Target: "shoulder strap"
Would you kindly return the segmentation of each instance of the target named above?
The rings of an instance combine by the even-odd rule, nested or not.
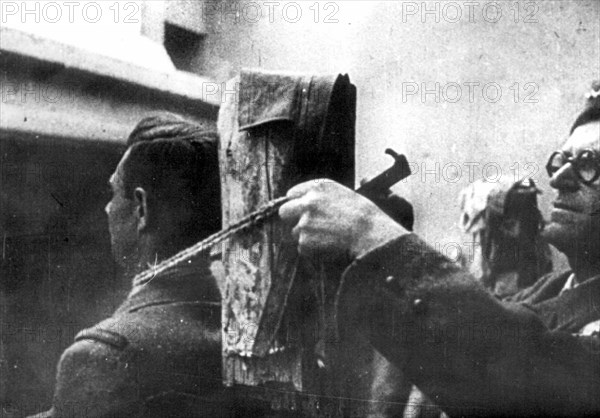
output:
[[[101,323],[96,326],[82,330],[75,337],[75,341],[79,341],[85,339],[98,341],[107,344],[116,348],[122,351],[129,343],[128,339],[124,336],[114,331],[103,328]]]

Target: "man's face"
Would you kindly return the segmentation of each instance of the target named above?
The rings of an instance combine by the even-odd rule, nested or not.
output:
[[[568,255],[574,255],[581,252],[596,251],[600,248],[600,179],[596,179],[592,184],[586,185],[578,178],[572,163],[567,163],[552,175],[550,184],[558,192],[553,204],[550,222],[544,229],[544,236],[549,242]],[[583,150],[590,149],[600,153],[600,122],[592,122],[578,127],[568,139],[561,149],[568,157],[575,157]]]
[[[135,215],[135,208],[134,201],[125,195],[125,189],[123,181],[123,165],[129,154],[129,149],[124,155],[116,168],[109,181],[110,188],[112,189],[112,198],[106,206],[105,211],[108,217],[109,232],[110,232],[112,252],[116,262],[124,267],[127,263],[127,259],[132,257],[135,251],[137,243],[137,218]]]

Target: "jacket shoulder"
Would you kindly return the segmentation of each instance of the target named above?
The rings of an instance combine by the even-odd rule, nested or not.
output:
[[[57,412],[54,416],[99,416],[109,412],[126,410],[137,398],[136,394],[135,379],[126,359],[122,354],[122,350],[111,344],[105,343],[106,338],[102,337],[98,339],[88,338],[80,339],[66,349],[62,355],[58,366],[56,387],[53,404]]]

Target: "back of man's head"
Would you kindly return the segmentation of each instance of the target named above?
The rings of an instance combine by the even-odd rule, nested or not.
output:
[[[129,154],[123,165],[123,180],[126,197],[132,198],[136,186],[146,190],[149,210],[162,217],[154,227],[160,229],[160,235],[175,241],[180,245],[190,245],[221,228],[220,187],[217,146],[218,135],[171,113],[162,113],[142,119],[133,130],[128,138]],[[171,231],[164,231],[165,228],[175,229]]]

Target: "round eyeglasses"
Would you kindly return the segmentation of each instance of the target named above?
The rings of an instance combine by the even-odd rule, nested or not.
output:
[[[571,163],[577,176],[583,183],[588,185],[594,182],[600,175],[600,155],[595,151],[591,149],[584,149],[578,153],[575,157],[568,155],[561,151],[553,152],[546,165],[547,174],[551,177],[562,167],[567,163]]]

